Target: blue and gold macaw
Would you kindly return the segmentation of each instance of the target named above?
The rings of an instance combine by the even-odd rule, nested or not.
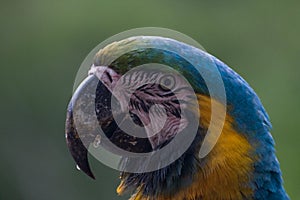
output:
[[[116,79],[137,66],[149,63],[158,63],[166,65],[176,70],[187,79],[192,86],[196,94],[200,112],[199,126],[198,131],[191,145],[181,157],[168,166],[152,172],[140,173],[121,172],[121,182],[117,190],[117,194],[122,194],[128,190],[135,191],[130,200],[206,200],[231,199],[235,200],[244,199],[289,199],[284,188],[279,163],[275,154],[274,141],[270,133],[271,125],[269,118],[258,97],[248,83],[221,61],[209,54],[199,49],[172,39],[152,36],[137,36],[113,43],[100,50],[95,56],[93,65],[97,72],[97,66],[102,66],[101,70],[106,70],[96,89],[95,110],[99,124],[105,132],[106,136],[117,146],[131,152],[150,152],[161,148],[174,136],[173,129],[168,129],[168,133],[159,139],[143,138],[136,138],[121,131],[114,122],[108,102],[103,100],[112,98],[110,90]],[[217,98],[212,98],[203,79],[196,73],[190,63],[171,51],[166,51],[164,47],[171,49],[178,49],[186,55],[200,68],[206,66],[205,60],[211,60],[217,68],[223,80],[227,99],[226,108],[225,122],[220,137],[212,150],[205,158],[199,158],[199,150],[206,132],[211,121],[211,101],[219,102]],[[67,144],[73,157],[80,169],[94,179],[87,160],[87,150],[83,144],[82,140],[93,141],[95,135],[88,133],[83,137],[79,137],[76,128],[73,117],[74,108],[71,101],[68,108],[66,127]],[[169,114],[177,118],[176,105],[180,101],[171,101],[167,94],[168,90],[161,87],[149,87],[140,90],[134,104],[136,109],[140,109],[140,112],[132,112],[131,116],[136,123],[142,124],[144,114],[148,112],[151,105],[158,101],[167,103],[174,110]],[[132,49],[121,56],[117,57],[119,51],[126,49]],[[83,85],[90,84],[87,80]],[[79,89],[76,94],[83,91]],[[73,100],[77,97],[74,93]],[[146,44],[147,48],[143,48]]]

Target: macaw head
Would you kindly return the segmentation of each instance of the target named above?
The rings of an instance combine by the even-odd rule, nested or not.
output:
[[[117,190],[119,195],[128,189],[134,189],[136,193],[133,199],[184,199],[203,198],[209,195],[217,199],[220,195],[239,199],[257,196],[267,197],[274,193],[271,186],[265,190],[258,190],[262,185],[272,183],[281,187],[280,171],[274,151],[274,143],[269,131],[271,127],[268,117],[257,96],[243,79],[218,59],[201,50],[186,44],[168,38],[139,36],[126,39],[109,45],[102,49],[96,54],[88,76],[78,88],[74,94],[68,107],[66,126],[66,138],[69,149],[75,161],[81,170],[91,177],[95,178],[88,164],[87,153],[88,144],[100,142],[99,137],[110,144],[108,148],[113,152],[124,151],[136,154],[151,154],[157,164],[149,170],[149,162],[147,165],[125,156],[122,163],[121,183]],[[208,146],[208,152],[201,156],[201,150],[202,146]],[[168,152],[162,155],[157,154],[172,145]],[[213,90],[210,86],[220,82],[221,84]],[[99,136],[99,127],[104,135]],[[138,171],[130,171],[129,168],[133,168]],[[285,193],[281,188],[280,193]]]

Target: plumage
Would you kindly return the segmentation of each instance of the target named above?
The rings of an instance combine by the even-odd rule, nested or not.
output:
[[[94,58],[94,66],[107,66],[119,74],[123,74],[137,66],[149,63],[157,63],[169,66],[177,71],[187,79],[196,93],[200,111],[200,115],[198,132],[192,144],[182,156],[167,167],[152,172],[142,173],[129,173],[125,172],[121,174],[121,183],[117,190],[120,195],[128,190],[135,191],[130,200],[166,200],[170,199],[179,200],[224,199],[289,199],[283,187],[279,163],[275,154],[274,141],[270,133],[271,125],[269,118],[258,97],[247,82],[225,64],[213,56],[197,48],[168,38],[149,36],[137,36],[113,43],[100,50]],[[227,111],[224,125],[221,135],[212,151],[204,158],[199,158],[198,153],[210,123],[223,123],[218,121],[211,122],[211,102],[215,102],[222,110],[225,106]],[[223,105],[220,101],[220,96],[211,97],[205,82],[194,67],[203,70],[209,78],[213,80],[215,75],[211,68],[211,63],[216,66],[224,82],[227,104]],[[144,111],[148,109],[147,104],[137,103]],[[143,95],[156,96],[148,90]],[[124,136],[116,133],[111,139]],[[147,148],[151,148],[147,142],[143,141]],[[195,67],[190,63],[196,63]]]

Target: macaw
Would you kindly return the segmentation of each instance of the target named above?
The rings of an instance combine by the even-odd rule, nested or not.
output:
[[[198,106],[200,110],[199,123],[196,135],[188,149],[174,162],[160,169],[148,172],[137,173],[121,171],[120,184],[116,191],[120,195],[127,191],[133,191],[130,200],[173,200],[232,199],[236,200],[241,199],[289,199],[284,187],[279,163],[275,154],[274,141],[270,133],[271,125],[269,118],[259,98],[246,81],[224,63],[210,54],[190,45],[172,39],[155,36],[136,36],[109,44],[98,52],[95,56],[92,68],[88,77],[75,92],[67,109],[66,130],[66,139],[68,147],[75,161],[81,170],[94,179],[89,165],[87,156],[88,150],[82,143],[91,143],[97,137],[91,132],[86,131],[79,137],[77,128],[74,118],[74,101],[87,90],[82,89],[92,83],[97,76],[97,72],[101,71],[103,76],[97,78],[95,89],[94,111],[99,124],[89,124],[89,131],[100,125],[108,139],[115,145],[127,151],[138,153],[156,151],[164,147],[176,134],[169,123],[165,133],[158,138],[136,137],[126,133],[119,129],[112,116],[110,101],[113,97],[111,90],[119,78],[127,72],[137,66],[149,63],[158,63],[166,65],[176,70],[187,79],[196,94]],[[201,76],[193,70],[191,64],[171,51],[165,51],[165,47],[179,50],[196,63],[198,68],[207,67],[207,60],[212,61],[217,68],[224,84],[226,99],[226,104],[219,104],[226,108],[226,115],[221,134],[212,150],[203,158],[199,158],[199,151],[208,127],[211,122],[211,101],[218,102],[218,98],[213,98],[209,93],[207,86]],[[151,105],[157,102],[164,102],[171,106],[168,115],[178,119],[178,102],[189,104],[188,94],[177,101],[173,101],[168,97],[169,91],[162,87],[153,86],[145,88],[138,88],[137,97],[134,101],[130,116],[135,123],[142,125]],[[188,105],[185,109],[193,113],[194,111]],[[116,56],[120,51],[127,52],[120,56]],[[126,79],[124,84],[130,84],[130,80]],[[125,49],[131,49],[128,53]],[[90,119],[86,119],[85,123]]]

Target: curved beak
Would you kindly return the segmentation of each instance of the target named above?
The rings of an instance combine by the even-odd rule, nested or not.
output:
[[[120,123],[126,124],[130,119],[127,115],[123,113],[119,102],[106,85],[96,75],[90,75],[81,83],[74,93],[68,106],[65,127],[65,133],[67,145],[72,156],[78,167],[91,178],[96,179],[92,172],[88,160],[88,149],[91,144],[99,143],[99,133],[101,140],[101,146],[112,152],[118,152],[119,147],[124,150],[136,153],[144,153],[153,151],[148,138],[146,137],[139,138],[126,133],[119,127],[115,120],[116,119],[120,119]],[[148,136],[145,131],[140,131],[139,133],[144,136]],[[124,158],[124,162],[128,162]],[[111,145],[112,142],[115,145]]]
[[[95,179],[88,162],[88,149],[90,144],[95,140],[96,134],[97,129],[102,120],[106,119],[111,117],[111,110],[109,105],[102,105],[106,103],[108,104],[110,103],[111,93],[97,77],[93,75],[90,75],[84,80],[76,90],[72,97],[67,109],[67,112],[65,128],[65,133],[67,145],[71,154],[77,165],[77,168],[79,168],[91,178]],[[97,101],[95,100],[97,95]],[[101,115],[97,114],[101,112]]]
[[[94,179],[96,179],[95,178],[90,168],[88,160],[88,153],[87,149],[82,142],[79,136],[74,123],[73,115],[72,100],[69,104],[67,111],[66,123],[65,128],[66,139],[67,145],[72,156],[76,163],[78,168],[84,172],[90,177]]]

